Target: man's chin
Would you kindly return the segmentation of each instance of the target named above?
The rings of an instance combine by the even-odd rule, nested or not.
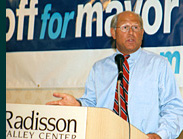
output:
[[[130,54],[136,52],[139,48],[140,47],[133,46],[129,46],[128,48],[127,46],[126,53]]]

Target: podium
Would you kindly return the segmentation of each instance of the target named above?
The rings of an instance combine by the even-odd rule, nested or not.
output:
[[[129,139],[129,126],[128,122],[124,120],[120,117],[110,110],[103,108],[88,108],[87,117],[86,135],[86,139]],[[130,125],[130,131],[131,139],[147,139],[148,137],[146,135],[136,128],[134,126]]]
[[[110,110],[105,108],[80,107],[58,106],[38,105],[16,104],[6,104],[6,139],[17,138],[24,138],[47,139],[129,139],[129,124],[124,120]],[[148,137],[134,126],[130,125],[130,139],[147,139]]]

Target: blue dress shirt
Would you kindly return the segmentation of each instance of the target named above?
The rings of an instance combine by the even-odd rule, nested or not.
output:
[[[180,133],[183,127],[183,101],[181,96],[177,85],[175,79],[174,74],[169,63],[166,59],[161,56],[145,50],[139,48],[135,53],[131,54],[127,61],[128,61],[130,70],[129,79],[128,102],[128,111],[131,124],[146,134],[149,133],[156,133],[161,136],[162,139],[175,139]],[[80,99],[82,106],[93,107],[100,107],[107,108],[113,110],[115,91],[117,82],[118,70],[117,66],[115,62],[115,56],[120,53],[117,49],[117,52],[110,56],[95,63],[91,70],[85,86],[85,93]]]

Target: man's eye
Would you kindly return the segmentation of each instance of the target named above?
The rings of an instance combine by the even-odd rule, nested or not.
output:
[[[128,26],[123,26],[124,29],[128,29]]]
[[[133,29],[138,30],[140,28],[137,26],[133,26]]]

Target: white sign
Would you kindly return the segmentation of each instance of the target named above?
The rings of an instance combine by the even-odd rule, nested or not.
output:
[[[36,105],[14,104],[6,104],[6,139],[23,139],[21,138],[28,139],[85,139],[86,124],[87,108],[85,107],[78,107],[60,106]]]

